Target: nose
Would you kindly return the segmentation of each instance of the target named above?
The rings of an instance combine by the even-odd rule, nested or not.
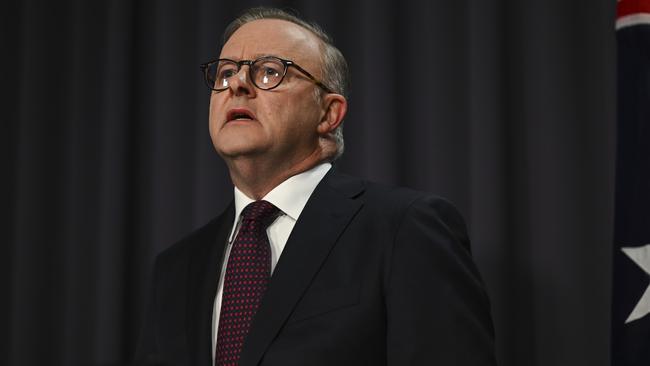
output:
[[[237,74],[231,76],[228,80],[228,84],[229,88],[234,95],[242,95],[255,96],[255,88],[252,84],[249,78],[249,73],[248,71],[250,66],[246,65],[242,65]]]

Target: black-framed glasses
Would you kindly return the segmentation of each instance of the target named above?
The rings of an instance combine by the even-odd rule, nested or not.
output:
[[[249,65],[248,76],[254,86],[262,90],[270,90],[279,86],[286,75],[288,69],[291,65],[328,93],[333,93],[333,91],[301,67],[292,61],[273,56],[265,56],[252,60],[244,60],[236,61],[228,59],[220,59],[199,65],[203,72],[205,83],[210,89],[218,92],[226,90],[229,86],[229,82],[230,78],[239,73],[242,66]]]

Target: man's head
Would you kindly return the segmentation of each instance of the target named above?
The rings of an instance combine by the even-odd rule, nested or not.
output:
[[[340,94],[347,98],[349,97],[349,72],[347,62],[338,48],[334,45],[331,37],[317,24],[308,22],[286,11],[277,8],[257,7],[246,11],[228,25],[223,34],[223,43],[225,44],[235,32],[243,25],[252,21],[264,19],[275,19],[284,20],[301,26],[317,36],[321,43],[320,45],[323,82],[336,93]]]
[[[219,58],[232,60],[220,86],[223,91],[212,93],[210,112],[210,133],[216,149],[227,161],[260,155],[290,164],[308,158],[320,149],[322,160],[334,160],[343,152],[343,145],[341,123],[347,109],[346,95],[348,86],[347,65],[342,55],[332,44],[328,36],[317,27],[281,10],[265,8],[256,8],[248,11],[231,23],[224,33],[224,44]],[[271,70],[261,69],[267,66],[261,62],[251,65],[243,60],[253,61],[264,56],[273,56],[285,61],[286,74],[278,86],[270,90],[262,90],[264,79],[256,84],[251,78],[250,67],[255,67],[260,75]]]

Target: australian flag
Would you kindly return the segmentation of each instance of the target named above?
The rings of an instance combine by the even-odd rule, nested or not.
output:
[[[650,0],[619,0],[617,6],[616,34],[618,50],[618,105],[616,186],[612,310],[612,366],[650,366]]]

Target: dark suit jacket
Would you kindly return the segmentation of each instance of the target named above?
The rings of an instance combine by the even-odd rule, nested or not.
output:
[[[275,269],[244,346],[240,361],[241,366],[266,365],[270,366],[419,365],[462,366],[495,364],[493,334],[488,298],[470,254],[469,243],[462,218],[450,204],[439,198],[407,189],[385,187],[330,171],[313,192],[293,230]],[[155,263],[153,292],[136,358],[150,364],[211,366],[211,331],[213,306],[227,238],[234,220],[234,206],[232,202],[220,216],[159,255]]]

